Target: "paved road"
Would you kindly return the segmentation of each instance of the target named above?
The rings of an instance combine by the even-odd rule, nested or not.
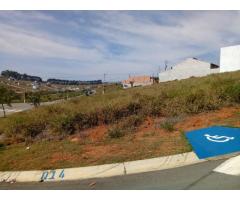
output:
[[[34,107],[32,104],[28,103],[12,103],[12,106],[11,107],[6,105],[5,106],[6,114],[9,115],[13,114],[14,113],[23,111],[31,109]],[[48,105],[56,103],[63,101],[64,100],[56,100],[58,101],[46,102],[41,103],[41,105]],[[1,107],[0,110],[0,117],[3,117],[3,111]]]
[[[11,107],[6,105],[4,105],[7,116],[8,115],[18,112],[30,109],[34,106],[31,105],[26,103],[13,103]],[[3,117],[3,111],[1,107],[0,110],[0,117]]]
[[[10,115],[14,113],[23,111],[31,109],[34,107],[32,104],[28,103],[12,103],[12,106],[11,107],[7,105],[5,105],[5,110],[7,115]],[[58,99],[60,100],[57,100],[49,102],[42,102],[41,105],[50,105],[56,103],[58,103],[66,100],[62,99]],[[3,111],[1,106],[0,109],[0,117],[3,117]],[[68,98],[68,100],[74,99],[79,97],[82,96],[81,94],[80,96],[72,97],[73,98]]]
[[[199,164],[188,166],[172,169],[138,174],[121,176],[114,177],[108,178],[94,179],[79,181],[48,182],[40,183],[15,183],[11,184],[7,183],[0,183],[0,189],[84,189],[109,189],[107,190],[115,189],[127,189],[125,190],[135,189],[189,189],[240,189],[240,176],[232,176],[214,172],[212,170],[226,160],[218,160],[216,161],[212,161],[204,162]]]

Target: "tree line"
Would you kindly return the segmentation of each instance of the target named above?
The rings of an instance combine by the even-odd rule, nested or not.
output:
[[[16,80],[32,81],[42,82],[42,78],[37,76],[33,76],[23,73],[25,74],[21,74],[15,71],[5,70],[6,71],[2,71],[1,74],[4,77],[8,78],[12,78]]]
[[[70,80],[54,79],[48,79],[47,82],[50,83],[55,84],[70,85],[91,85],[98,84],[102,84],[102,80],[96,80],[86,81],[74,80]]]
[[[91,85],[102,84],[102,80],[90,80],[86,81],[76,80],[67,80],[51,78],[46,80],[47,83],[55,84],[68,85]],[[39,82],[43,82],[42,78],[37,76],[33,76],[23,73],[25,74],[21,74],[15,71],[7,70],[3,71],[1,73],[2,76],[8,78],[12,78],[16,80],[33,81]]]

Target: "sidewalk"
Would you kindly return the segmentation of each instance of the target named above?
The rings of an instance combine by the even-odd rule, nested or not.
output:
[[[169,156],[154,158],[150,159],[133,161],[120,163],[101,165],[95,166],[74,168],[58,169],[51,170],[23,171],[14,171],[0,172],[0,182],[29,182],[52,181],[59,181],[80,180],[94,178],[99,178],[115,176],[130,174],[140,173],[152,171],[168,169],[178,167],[194,164],[206,161],[206,160],[199,160],[194,152],[185,153]]]

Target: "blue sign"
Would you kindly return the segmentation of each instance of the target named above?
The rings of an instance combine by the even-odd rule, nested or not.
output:
[[[227,154],[235,152],[240,151],[240,128],[223,127],[219,126],[212,126],[214,127],[210,127],[196,130],[187,132],[186,136],[193,148],[193,149],[199,158],[202,159],[215,156]]]

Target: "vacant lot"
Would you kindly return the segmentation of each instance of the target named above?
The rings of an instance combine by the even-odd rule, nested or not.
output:
[[[153,85],[148,87],[123,90],[112,88],[105,95],[99,94],[94,96],[84,97],[60,104],[45,106],[29,111],[12,115],[5,119],[0,119],[0,134],[4,139],[1,145],[0,155],[0,170],[20,169],[51,168],[79,166],[91,165],[146,158],[186,152],[191,150],[184,136],[184,132],[188,130],[206,126],[220,124],[232,126],[239,126],[240,82],[240,72],[228,73],[211,75],[203,78],[193,78],[185,80]],[[25,148],[30,145],[30,149]]]
[[[187,131],[208,126],[215,125],[236,126],[240,127],[240,111],[239,107],[227,107],[216,111],[192,115],[192,116],[181,117],[173,124],[174,130],[170,132],[169,130],[162,128],[161,124],[165,122],[166,118],[147,118],[142,125],[137,128],[135,132],[127,134],[120,138],[109,138],[107,134],[107,126],[100,126],[82,131],[59,141],[39,141],[29,145],[30,149],[26,149],[26,147],[23,143],[2,147],[0,150],[0,170],[22,170],[41,169],[58,168],[84,166],[94,165],[149,158],[174,154],[191,151],[191,147],[185,138],[183,130]]]

